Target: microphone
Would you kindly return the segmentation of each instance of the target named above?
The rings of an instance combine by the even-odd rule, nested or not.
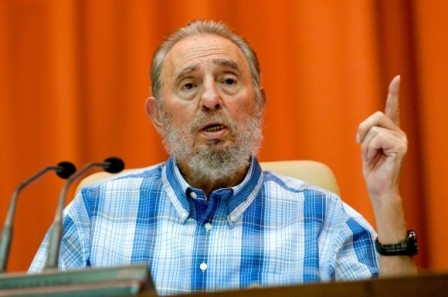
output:
[[[9,255],[10,246],[12,237],[13,229],[13,221],[16,205],[20,192],[25,188],[43,175],[49,171],[55,171],[58,176],[64,179],[68,178],[76,171],[76,167],[70,162],[65,161],[57,164],[57,166],[48,166],[42,169],[28,179],[20,183],[17,187],[13,193],[9,206],[8,212],[7,212],[0,239],[0,274],[6,270],[6,266]]]
[[[111,173],[118,173],[124,169],[124,162],[120,158],[116,157],[111,157],[102,162],[94,162],[86,164],[82,169],[68,178],[61,191],[59,197],[58,204],[49,239],[47,260],[44,270],[57,268],[59,257],[59,252],[60,244],[62,237],[62,216],[63,210],[65,203],[68,189],[71,184],[85,174],[86,172],[95,167],[100,167],[105,171]]]

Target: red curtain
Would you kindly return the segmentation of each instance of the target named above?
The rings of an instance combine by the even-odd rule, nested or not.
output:
[[[448,80],[448,0],[285,0],[281,1],[253,0],[238,1],[228,0],[172,0],[168,1],[150,0],[0,0],[0,165],[0,220],[4,219],[11,194],[18,183],[45,166],[67,159],[78,165],[116,155],[125,159],[128,168],[145,166],[164,161],[167,156],[160,143],[160,139],[145,114],[144,102],[149,93],[148,71],[152,54],[162,38],[194,18],[223,20],[237,32],[245,36],[257,51],[262,65],[263,84],[267,91],[268,101],[264,127],[265,141],[259,157],[262,161],[297,159],[311,159],[327,163],[337,175],[343,199],[373,222],[373,217],[362,176],[360,150],[355,141],[357,126],[365,117],[384,107],[388,83],[394,75],[401,74],[401,119],[403,128],[408,134],[410,145],[402,176],[402,192],[409,227],[416,229],[419,235],[421,252],[417,259],[422,269],[435,271],[448,270],[445,248],[448,244],[446,212],[448,201],[444,189],[444,168],[448,168],[447,146]],[[63,181],[49,174],[25,190],[18,201],[9,271],[26,271],[52,219]]]

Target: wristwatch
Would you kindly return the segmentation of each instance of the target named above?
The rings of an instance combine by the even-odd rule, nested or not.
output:
[[[389,256],[415,256],[418,252],[418,247],[417,238],[416,234],[414,230],[407,230],[407,238],[395,244],[382,244],[378,241],[378,237],[375,241],[375,246],[377,251],[380,255]]]

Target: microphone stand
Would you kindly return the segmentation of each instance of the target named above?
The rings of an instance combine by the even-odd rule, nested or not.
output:
[[[69,178],[61,191],[56,214],[53,225],[51,230],[47,262],[43,272],[30,274],[22,273],[6,274],[0,275],[0,296],[44,296],[48,297],[55,296],[90,296],[94,297],[103,296],[135,296],[144,291],[146,296],[157,296],[154,284],[149,272],[148,263],[144,263],[114,267],[90,268],[86,268],[63,271],[57,270],[60,243],[60,239],[62,235],[62,211],[64,206],[68,188],[72,183],[90,169],[94,167],[101,167],[106,171],[113,173],[121,171],[125,165],[119,158],[109,158],[103,163],[90,163],[85,166],[78,172]]]
[[[62,237],[62,231],[63,226],[62,222],[63,218],[63,209],[65,205],[66,198],[68,189],[73,182],[78,179],[91,169],[95,167],[99,167],[108,172],[113,173],[117,173],[123,170],[124,166],[124,162],[119,158],[115,157],[111,157],[102,162],[94,162],[86,164],[82,169],[68,178],[62,189],[60,194],[53,224],[51,230],[50,239],[49,237],[48,254],[46,264],[44,270],[57,268],[58,264],[59,252],[60,244]]]
[[[83,175],[89,170],[94,167],[104,167],[104,163],[89,163],[83,167],[80,171],[68,178],[61,191],[60,194],[56,211],[54,221],[52,226],[49,240],[47,261],[46,264],[45,269],[50,269],[57,268],[59,255],[60,242],[62,238],[62,215],[63,209],[65,205],[66,200],[67,192],[71,184],[76,180]]]

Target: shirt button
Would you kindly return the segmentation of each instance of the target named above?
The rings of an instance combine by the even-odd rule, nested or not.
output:
[[[208,265],[204,262],[203,261],[200,265],[200,269],[203,271],[205,271],[208,267]]]
[[[190,194],[190,197],[194,199],[197,198],[197,194],[196,193],[192,191]]]
[[[212,229],[212,225],[210,223],[206,223],[204,227],[205,227],[206,231],[210,231]]]

